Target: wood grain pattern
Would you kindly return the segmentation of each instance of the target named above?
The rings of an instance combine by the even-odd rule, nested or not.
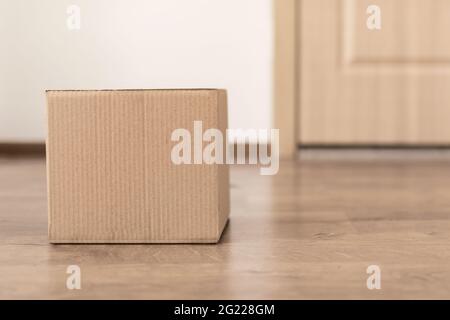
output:
[[[296,37],[297,33],[296,26],[296,12],[297,0],[273,0],[274,16],[274,78],[273,82],[274,90],[274,120],[275,128],[280,129],[280,155],[285,158],[293,158],[295,155],[297,141],[295,128],[296,124],[297,94],[297,72],[296,68],[297,48]]]
[[[301,79],[298,89],[300,93],[300,110],[298,117],[297,141],[303,144],[336,144],[385,145],[400,144],[405,145],[450,144],[450,131],[446,120],[450,118],[450,93],[447,89],[450,84],[450,46],[447,40],[450,24],[447,14],[450,4],[448,0],[425,1],[415,0],[402,0],[396,1],[382,0],[375,2],[367,0],[302,0],[298,10],[301,51],[298,57],[298,73]],[[371,4],[378,4],[381,9],[382,28],[377,31],[369,30],[366,25],[367,14],[366,9]]]
[[[216,245],[49,245],[47,237],[47,218],[45,164],[43,159],[2,159],[0,163],[0,299],[33,298],[93,299],[106,298],[151,299],[194,298],[213,299],[284,298],[288,299],[337,298],[349,299],[408,298],[413,299],[450,298],[450,162],[439,160],[418,161],[352,160],[341,161],[313,160],[283,162],[278,176],[259,176],[256,167],[231,167],[231,220],[220,243]],[[82,290],[66,290],[66,267],[77,263],[82,269]],[[380,265],[382,272],[382,289],[370,291],[366,287],[366,268],[372,264]]]
[[[448,33],[450,29],[450,21],[448,14],[450,7],[450,1],[444,0],[425,1],[421,0],[377,0],[376,4],[381,10],[382,27],[380,31],[369,31],[366,27],[367,14],[366,9],[371,5],[376,3],[370,0],[341,0],[342,4],[341,12],[342,16],[342,25],[343,49],[345,62],[350,63],[382,64],[386,63],[399,64],[411,64],[420,67],[420,64],[440,64],[444,66],[450,62],[450,45],[448,41]]]

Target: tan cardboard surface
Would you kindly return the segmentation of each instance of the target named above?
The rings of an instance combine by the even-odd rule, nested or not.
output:
[[[218,128],[225,134],[227,119],[226,91],[222,90],[204,89],[190,90],[112,90],[90,91],[48,91],[48,129],[47,152],[49,212],[49,240],[54,243],[130,243],[217,242],[227,221],[229,210],[229,184],[228,167],[224,165],[174,165],[170,158],[172,147],[177,143],[170,140],[172,131],[178,128],[185,128],[193,132],[193,123],[197,120],[203,121],[203,129]]]

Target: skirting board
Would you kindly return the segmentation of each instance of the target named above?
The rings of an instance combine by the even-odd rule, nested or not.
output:
[[[4,143],[0,142],[0,156],[17,157],[45,157],[45,143]],[[245,154],[246,160],[248,160],[250,147],[250,144],[245,144]],[[234,154],[236,159],[238,147],[240,145],[236,144],[234,146]],[[270,145],[267,145],[268,151],[270,154],[271,150]],[[262,147],[266,145],[258,145],[257,150]]]
[[[45,157],[45,144],[37,142],[38,143],[14,143],[10,142],[4,143],[0,142],[0,156],[4,156],[21,157],[23,156],[28,157]]]

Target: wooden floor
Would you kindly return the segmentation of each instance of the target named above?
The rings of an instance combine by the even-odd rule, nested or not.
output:
[[[450,298],[450,161],[412,161],[322,160],[307,159],[300,162],[284,162],[277,177],[259,176],[256,167],[232,167],[232,214],[230,223],[219,245],[48,245],[47,230],[45,164],[43,159],[0,158],[0,299],[92,298],[163,299],[324,299],[388,298],[415,299]],[[80,265],[82,273],[82,290],[66,290],[66,267],[72,264]],[[368,290],[366,269],[370,264],[381,267],[381,290]]]

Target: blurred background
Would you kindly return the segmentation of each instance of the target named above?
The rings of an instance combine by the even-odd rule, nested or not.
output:
[[[45,138],[45,89],[190,88],[227,88],[229,95],[229,128],[280,128],[281,155],[292,157],[301,146],[303,151],[309,147],[433,147],[450,145],[450,107],[450,45],[448,41],[450,2],[446,0],[423,1],[418,0],[190,0],[38,0],[0,0],[0,143],[43,143]]]
[[[229,128],[267,128],[272,127],[273,0],[112,0],[16,0],[0,0],[0,143],[39,143],[44,141],[46,135],[45,104],[44,90],[49,89],[163,88],[227,88],[229,95]],[[75,12],[66,10],[72,5],[80,7],[80,29],[69,29],[67,24]]]

